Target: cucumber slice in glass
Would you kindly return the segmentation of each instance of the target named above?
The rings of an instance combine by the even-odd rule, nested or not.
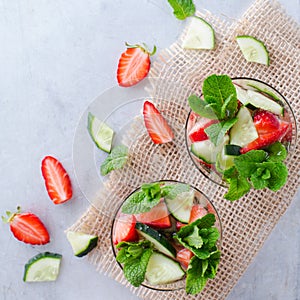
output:
[[[164,284],[176,281],[182,278],[185,274],[179,263],[168,257],[160,253],[153,252],[149,260],[146,271],[145,277],[150,284],[155,285]]]
[[[92,114],[89,111],[88,118],[88,130],[93,140],[98,148],[108,153],[110,153],[112,145],[112,143],[114,132],[110,127],[103,122],[98,119]]]
[[[57,279],[59,273],[61,258],[62,260],[62,255],[48,252],[44,252],[37,255],[32,258],[26,263],[25,268],[23,279],[24,282],[33,282],[54,281]]]
[[[84,256],[97,246],[98,238],[98,236],[91,235],[80,232],[76,232],[68,231],[67,234],[67,238],[73,250],[75,256],[81,257]]]
[[[236,40],[245,58],[248,62],[254,62],[262,64],[269,66],[270,61],[269,58],[269,54],[267,49],[263,42],[259,40],[252,36],[244,35],[240,36],[236,36]]]
[[[182,42],[182,47],[185,49],[214,49],[215,45],[215,35],[214,30],[210,24],[203,19],[199,17],[193,16],[191,19],[187,32]]]

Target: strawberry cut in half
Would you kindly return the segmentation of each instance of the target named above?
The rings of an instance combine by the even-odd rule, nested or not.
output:
[[[204,118],[203,117],[203,121],[201,118],[201,121],[196,123],[189,133],[189,138],[191,142],[192,143],[200,141],[207,140],[208,138],[208,137],[204,130],[211,125],[216,123],[219,121],[217,120],[212,120]]]
[[[156,228],[167,228],[171,227],[171,223],[168,209],[164,201],[162,200],[148,212],[137,214],[135,216],[137,221]]]
[[[71,199],[72,197],[72,187],[71,182],[69,176],[64,168],[60,162],[55,158],[51,156],[47,156],[43,159],[41,168],[43,177],[45,181],[46,188],[49,196],[54,204],[61,204]]]
[[[135,216],[133,215],[126,214],[120,213],[121,214],[117,217],[114,229],[113,238],[113,242],[116,246],[119,242],[125,241],[128,242],[132,242],[137,240],[138,239],[138,235],[135,228],[136,220]]]
[[[180,250],[179,250],[176,255],[176,260],[179,261],[182,266],[186,269],[187,269],[191,259],[194,255],[191,251],[185,248]]]
[[[144,123],[150,137],[155,144],[162,144],[167,143],[173,140],[174,136],[174,135],[170,127],[167,122],[152,102],[146,101],[144,103],[143,109]]]
[[[190,216],[189,223],[191,223],[197,220],[198,219],[202,218],[204,216],[208,213],[206,209],[202,206],[200,204],[196,204],[194,205],[193,205]]]
[[[137,44],[133,45],[126,43],[127,49],[125,52],[123,52],[119,60],[117,72],[117,80],[119,85],[123,87],[129,87],[135,85],[147,76],[150,69],[150,63],[151,65],[150,56],[155,55],[156,49],[155,45],[151,53],[145,44],[142,46]]]
[[[50,239],[49,233],[46,228],[42,222],[35,214],[31,213],[22,213],[19,206],[16,213],[6,212],[8,218],[2,217],[3,222],[10,224],[10,229],[16,239],[25,243],[33,245],[43,245],[49,243]]]
[[[277,116],[269,111],[259,110],[254,116],[253,121],[256,129],[259,135],[267,134],[272,132],[278,130],[280,126],[280,122]]]

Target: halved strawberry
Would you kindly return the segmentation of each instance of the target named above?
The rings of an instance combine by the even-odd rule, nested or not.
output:
[[[183,249],[178,251],[176,255],[176,260],[179,261],[182,266],[186,269],[188,268],[189,263],[191,259],[194,255],[191,251],[185,248]]]
[[[44,178],[47,191],[49,196],[54,203],[55,204],[60,204],[66,202],[72,198],[72,188],[70,179],[66,171],[60,162],[55,158],[51,156],[46,156],[43,160],[41,170],[42,170],[42,174]]]
[[[119,60],[117,72],[117,80],[120,86],[127,87],[131,86],[136,84],[146,77],[150,69],[150,56],[154,55],[156,51],[155,45],[151,54],[144,43],[143,46],[137,44],[135,45],[130,45],[126,43],[127,49],[121,56]]]
[[[46,228],[42,222],[37,216],[32,213],[21,213],[19,206],[16,213],[7,212],[7,218],[3,217],[2,218],[3,221],[10,224],[10,229],[13,234],[18,240],[28,244],[35,245],[42,245],[46,244],[50,241],[50,237],[48,232]]]
[[[138,237],[135,227],[136,221],[136,219],[134,215],[125,214],[121,213],[117,218],[116,220],[113,237],[113,242],[116,246],[119,242],[123,241],[132,242],[130,241],[135,241],[139,238]]]
[[[241,147],[240,153],[243,154],[249,151],[263,148],[276,142],[277,141],[281,141],[281,140],[286,134],[289,130],[291,124],[284,121],[280,121],[280,123],[279,128],[268,133],[262,134],[259,133],[259,135],[257,139],[250,143],[246,146],[242,148]]]
[[[266,134],[270,133],[270,132],[278,130],[280,123],[279,118],[274,114],[268,111],[260,110],[255,113],[253,120],[254,124],[259,135]]]
[[[166,121],[154,105],[154,104],[148,101],[145,101],[144,104],[143,108],[144,122],[149,135],[152,140],[155,144],[161,144],[169,142],[174,138],[174,135],[170,127]]]
[[[201,118],[201,120],[195,124],[193,128],[190,130],[189,135],[190,140],[192,143],[200,141],[207,140],[208,138],[208,137],[204,130],[211,125],[216,123],[219,121],[217,120],[212,120],[204,118]]]
[[[185,224],[179,221],[176,221],[176,228],[178,232],[183,226],[188,225],[186,224]]]
[[[200,204],[196,204],[194,205],[193,205],[190,216],[189,223],[191,223],[197,220],[198,219],[202,218],[204,216],[208,213],[206,209],[201,205]]]
[[[137,221],[145,224],[151,226],[158,228],[167,228],[171,227],[171,223],[168,209],[164,201],[162,200],[148,212],[142,213],[135,215]]]

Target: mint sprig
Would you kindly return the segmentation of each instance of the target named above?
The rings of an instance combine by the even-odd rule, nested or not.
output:
[[[195,6],[192,0],[168,0],[169,3],[173,9],[173,13],[177,19],[182,20],[183,20],[190,16],[194,15],[195,11]]]
[[[223,177],[229,184],[229,191],[224,195],[225,199],[232,201],[237,200],[250,191],[251,187],[255,189],[261,189],[268,188],[273,191],[277,191],[287,182],[288,171],[286,165],[282,162],[286,157],[286,149],[280,142],[276,142],[264,150],[253,150],[239,156],[234,159],[234,166],[224,172]]]
[[[123,271],[126,278],[133,286],[137,287],[141,285],[145,278],[146,269],[150,258],[153,252],[153,246],[150,242],[145,240],[140,242],[120,242],[116,247],[121,250],[117,253],[116,259],[118,262],[124,264]]]
[[[218,229],[214,225],[216,219],[215,218],[214,214],[208,214],[203,217],[181,228],[175,236],[175,239],[186,248],[193,252],[195,256],[192,257],[187,270],[186,287],[186,292],[193,295],[199,293],[205,286],[208,278],[214,278],[216,274],[218,265],[220,260],[220,252],[217,248],[216,244],[220,236]]]

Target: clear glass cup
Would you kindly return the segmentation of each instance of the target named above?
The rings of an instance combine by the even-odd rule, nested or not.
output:
[[[256,79],[241,77],[231,79],[233,83],[245,89],[250,89],[258,92],[268,97],[283,106],[284,110],[284,115],[280,117],[281,120],[290,122],[292,125],[292,129],[291,138],[289,142],[284,143],[288,151],[286,162],[291,158],[291,154],[295,149],[296,146],[297,132],[296,120],[294,114],[290,105],[283,95],[267,83],[261,81]],[[202,117],[190,111],[187,118],[185,129],[185,136],[186,146],[190,157],[196,167],[204,176],[220,186],[227,187],[227,183],[222,179],[222,175],[217,169],[214,165],[209,165],[204,162],[191,152],[191,146],[192,143],[189,137],[189,133],[195,123],[201,122]]]
[[[199,204],[209,213],[213,213],[216,218],[215,227],[220,231],[220,237],[217,244],[218,249],[221,249],[222,235],[222,229],[220,217],[215,207],[208,197],[204,194],[198,189],[192,186],[189,187],[194,191],[194,204]],[[171,283],[159,285],[151,285],[146,279],[141,285],[150,289],[164,291],[171,291],[180,289],[185,288],[185,277],[177,281]],[[111,231],[111,244],[114,255],[116,257],[118,250],[114,244],[113,239],[114,234],[116,229],[116,222],[121,211],[123,203],[134,193],[140,190],[141,188],[140,186],[127,196],[117,209],[115,215],[113,219]],[[176,249],[175,241],[172,241],[172,230],[176,231],[176,219],[171,215],[169,215],[171,220],[172,225],[171,228],[157,230],[164,234],[170,242],[170,243],[174,244],[174,248]],[[162,180],[158,182],[162,185],[183,184],[185,183],[173,180]],[[123,268],[121,264],[118,263],[121,269]]]

